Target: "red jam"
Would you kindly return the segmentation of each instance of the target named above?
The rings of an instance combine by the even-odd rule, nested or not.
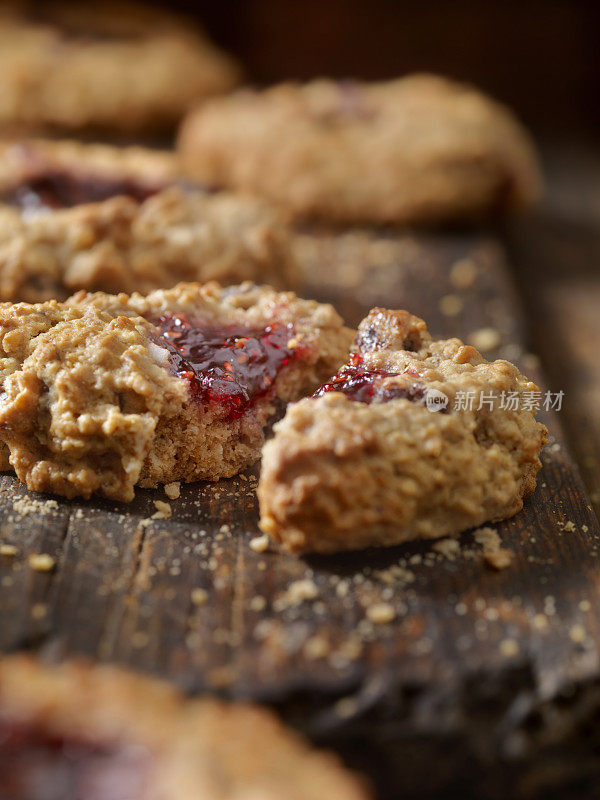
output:
[[[158,185],[152,185],[125,179],[113,179],[97,177],[84,177],[75,175],[65,171],[46,171],[23,181],[3,194],[3,202],[26,210],[70,208],[77,205],[105,200],[120,195],[125,195],[141,202],[164,188]]]
[[[329,392],[342,392],[351,400],[368,404],[375,402],[384,402],[397,398],[405,398],[412,401],[422,400],[426,389],[422,384],[416,382],[408,386],[383,386],[383,379],[393,377],[402,374],[385,370],[371,369],[366,366],[362,357],[357,354],[352,354],[347,364],[341,367],[337,374],[327,383],[322,386],[314,393],[312,397],[319,397]]]
[[[225,416],[237,418],[258,399],[268,394],[280,370],[298,354],[298,350],[289,348],[288,343],[293,334],[293,326],[276,322],[264,328],[256,329],[237,324],[215,327],[199,322],[190,322],[184,314],[173,315],[166,313],[157,322],[160,332],[158,343],[167,348],[170,354],[170,363],[175,374],[189,381],[191,391],[196,400],[207,405],[217,404],[223,408]]]
[[[150,771],[149,754],[145,749],[129,745],[109,746],[58,737],[24,725],[0,720],[0,800],[147,800],[150,796]]]

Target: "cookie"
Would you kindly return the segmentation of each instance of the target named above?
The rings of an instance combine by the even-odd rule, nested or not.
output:
[[[38,302],[50,299],[64,300],[77,289],[112,292],[150,291],[173,286],[181,281],[207,281],[215,279],[228,284],[250,279],[283,287],[297,285],[297,275],[288,226],[280,213],[259,199],[225,193],[211,194],[179,182],[177,163],[173,154],[136,147],[124,148],[68,142],[31,141],[5,144],[0,150],[0,209],[0,300]]]
[[[122,147],[66,140],[25,139],[21,140],[6,140],[0,144],[0,203],[20,210],[29,217],[38,212],[72,207],[81,204],[100,201],[121,195],[142,201],[174,183],[179,177],[178,162],[173,153],[136,146]]]
[[[79,130],[91,128],[130,133],[167,129],[173,126],[191,104],[232,88],[239,79],[239,70],[232,60],[209,42],[201,29],[192,21],[170,12],[132,1],[96,3],[59,2],[34,3],[26,2],[5,4],[0,11],[0,124],[6,129],[46,129]]]
[[[185,169],[193,177],[211,185],[249,190],[280,204],[300,218],[317,218],[337,223],[430,224],[469,220],[527,205],[537,197],[540,181],[536,155],[527,133],[508,110],[471,87],[430,75],[417,75],[382,83],[315,81],[303,85],[283,84],[261,91],[244,90],[209,102],[185,118],[179,137],[179,149]]]
[[[318,800],[342,797],[346,800],[367,800],[370,795],[362,780],[345,770],[335,755],[314,750],[298,735],[285,728],[268,710],[246,704],[225,702],[210,698],[186,699],[168,684],[118,667],[75,661],[53,666],[19,654],[0,660],[0,774],[2,778],[2,796],[11,800],[63,800],[70,798],[102,800],[240,800],[252,797],[264,800]]]
[[[261,528],[290,552],[329,552],[373,546],[389,546],[416,538],[433,538],[455,535],[468,528],[510,517],[523,507],[523,499],[535,490],[540,451],[547,439],[547,429],[534,419],[537,388],[506,360],[488,362],[473,348],[456,339],[433,341],[423,321],[405,311],[373,310],[361,324],[348,363],[311,397],[290,406],[283,420],[275,426],[275,437],[265,445],[259,489]]]
[[[135,485],[153,487],[160,483],[231,477],[258,459],[264,439],[264,429],[277,401],[292,401],[312,391],[345,360],[352,334],[332,307],[248,283],[224,289],[215,283],[203,285],[191,283],[143,295],[77,294],[66,303],[0,305],[0,439],[9,450],[11,467],[30,490],[87,498],[94,492],[124,502],[133,499]]]

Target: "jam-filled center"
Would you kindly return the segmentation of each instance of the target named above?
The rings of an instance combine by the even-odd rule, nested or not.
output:
[[[263,328],[253,328],[238,324],[217,326],[189,320],[184,314],[167,314],[160,317],[156,323],[161,333],[157,341],[169,351],[171,368],[179,376],[189,381],[192,396],[203,404],[221,406],[225,416],[238,417],[259,398],[269,393],[280,370],[297,355],[299,349],[290,347],[290,340],[293,336],[293,325],[275,322]]]
[[[368,367],[361,356],[357,354],[352,354],[349,360],[330,381],[315,391],[312,397],[319,397],[330,392],[341,392],[350,400],[367,404],[384,402],[398,398],[403,398],[413,401],[419,401],[423,399],[425,394],[425,386],[418,381],[406,386],[383,384],[386,378],[394,377],[406,373],[401,373]]]
[[[144,748],[131,745],[101,745],[74,739],[59,737],[33,727],[0,719],[0,797],[4,800],[147,800],[150,796],[150,755]]]
[[[37,210],[70,208],[81,204],[102,201],[116,196],[125,195],[141,202],[161,190],[163,186],[130,179],[80,175],[60,170],[45,170],[34,173],[22,179],[18,184],[3,192],[2,199],[4,203],[16,206],[24,210]]]

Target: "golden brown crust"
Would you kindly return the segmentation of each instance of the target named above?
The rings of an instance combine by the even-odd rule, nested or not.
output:
[[[155,9],[130,1],[83,4],[74,2],[14,3],[2,9],[0,16],[0,124],[33,128],[49,127],[76,130],[90,127],[132,132],[172,126],[192,103],[231,89],[239,79],[239,70],[232,60],[212,45],[194,22],[163,9]]]
[[[234,800],[256,797],[262,800],[320,800],[337,797],[347,800],[367,800],[369,794],[361,781],[345,770],[334,755],[314,750],[296,734],[286,729],[268,711],[245,704],[229,704],[209,698],[186,700],[173,688],[162,682],[112,666],[97,666],[81,661],[49,666],[26,656],[14,656],[0,660],[0,722],[15,725],[40,737],[48,737],[97,748],[108,747],[109,754],[118,756],[120,751],[138,754],[133,760],[120,763],[121,770],[127,765],[135,786],[143,785],[147,800]],[[59,749],[54,758],[66,762]]]
[[[396,544],[416,537],[431,538],[457,534],[472,526],[509,517],[521,509],[524,498],[535,490],[540,451],[547,438],[546,428],[535,420],[535,410],[528,408],[527,397],[538,389],[507,361],[487,362],[476,350],[457,339],[432,341],[422,320],[405,312],[374,309],[360,326],[354,349],[368,370],[386,373],[374,379],[374,400],[369,404],[354,400],[337,390],[290,405],[284,419],[275,426],[275,436],[264,448],[259,493],[262,529],[291,552],[322,552]],[[445,412],[431,410],[436,391],[447,398]]]
[[[210,102],[187,117],[180,132],[179,149],[187,173],[212,185],[249,190],[261,194],[301,217],[317,217],[342,223],[353,222],[428,224],[475,217],[528,204],[538,195],[540,180],[535,152],[529,137],[509,111],[472,88],[430,75],[416,75],[384,83],[337,83],[321,79],[304,85],[282,84],[261,92],[246,90]]]
[[[344,360],[351,334],[332,307],[248,284],[224,289],[214,284],[182,284],[168,291],[159,290],[147,295],[78,294],[66,303],[0,305],[0,374],[3,392],[0,401],[0,438],[10,451],[10,464],[31,490],[88,496],[95,492],[120,500],[132,500],[135,485],[152,486],[177,480],[216,479],[233,475],[259,458],[266,422],[273,410],[273,399],[293,400],[312,390]],[[152,322],[165,312],[202,320],[207,325],[223,326],[234,323],[263,328],[275,322],[292,325],[297,356],[282,366],[270,388],[242,413],[232,418],[222,406],[192,399],[188,383],[171,373],[167,351],[155,343],[158,331]]]

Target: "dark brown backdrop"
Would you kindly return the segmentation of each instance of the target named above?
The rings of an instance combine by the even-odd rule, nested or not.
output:
[[[591,134],[600,127],[600,3],[589,0],[452,0],[422,0],[418,3],[389,0],[224,0],[220,2],[180,0],[168,5],[188,11],[202,19],[216,40],[239,56],[253,81],[264,82],[321,75],[385,78],[416,70],[431,70],[476,83],[510,105],[540,134]]]

